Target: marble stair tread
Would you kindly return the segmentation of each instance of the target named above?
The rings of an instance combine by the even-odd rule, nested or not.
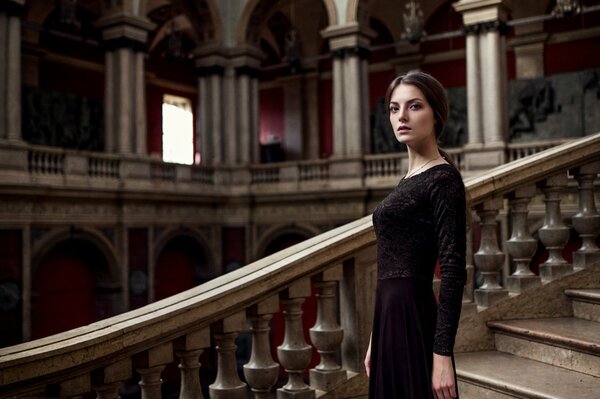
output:
[[[493,321],[488,322],[488,326],[495,332],[502,333],[544,343],[576,350],[596,355],[600,355],[600,323],[592,321],[569,317],[565,318],[531,319],[517,320]]]
[[[600,289],[565,289],[565,294],[571,298],[577,300],[582,300],[588,302],[596,303],[600,305]]]
[[[513,396],[522,398],[551,399],[597,399],[600,391],[600,378],[508,354],[495,351],[486,351],[482,352],[455,353],[457,375],[459,383],[463,382],[481,386]]]

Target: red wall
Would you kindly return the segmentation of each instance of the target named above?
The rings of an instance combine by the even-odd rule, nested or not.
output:
[[[36,339],[95,322],[94,276],[85,260],[75,253],[58,250],[50,253],[44,257],[35,271],[32,284],[32,338]],[[68,315],[64,313],[68,310]]]
[[[567,42],[550,44],[546,46],[544,54],[544,71],[545,75],[551,75],[555,74],[600,67],[600,40],[595,38]]]
[[[259,95],[259,100],[260,136],[260,143],[267,143],[267,135],[276,135],[282,143],[284,140],[284,114],[285,110],[284,97],[284,93],[282,87],[275,87],[277,88],[272,88],[260,90]]]

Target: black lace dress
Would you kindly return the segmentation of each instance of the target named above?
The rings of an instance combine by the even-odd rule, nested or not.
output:
[[[373,221],[377,237],[377,286],[371,348],[371,372],[369,384],[369,399],[421,399],[434,398],[431,387],[433,353],[452,356],[455,337],[460,315],[463,289],[466,279],[465,259],[466,253],[465,189],[460,174],[450,164],[437,165],[409,178],[401,180],[397,187],[382,201],[373,213]],[[441,284],[438,304],[432,290],[432,280],[438,258],[440,263]]]

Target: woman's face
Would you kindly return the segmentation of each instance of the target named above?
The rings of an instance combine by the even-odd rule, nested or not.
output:
[[[400,142],[410,146],[425,142],[426,140],[435,139],[435,121],[433,111],[420,89],[413,85],[402,83],[393,90],[390,100],[389,108],[390,121],[392,125],[396,139]]]

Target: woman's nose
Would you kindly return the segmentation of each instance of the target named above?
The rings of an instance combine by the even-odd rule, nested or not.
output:
[[[407,113],[405,109],[401,109],[399,112],[399,113],[398,117],[400,121],[406,121],[407,119]]]

